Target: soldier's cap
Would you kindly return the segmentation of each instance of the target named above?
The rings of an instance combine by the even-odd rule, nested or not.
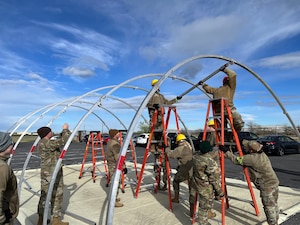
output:
[[[248,141],[250,140],[243,140],[242,143],[245,147],[247,150],[251,150],[250,149],[257,152],[261,151],[261,150],[263,146],[262,144],[261,146],[261,144],[254,140]]]
[[[109,133],[110,138],[114,138],[114,137],[119,131],[116,129],[111,129],[110,128]]]
[[[2,152],[6,150],[10,145],[13,145],[13,142],[11,137],[8,133],[0,132],[0,152]]]
[[[47,127],[42,127],[38,129],[37,132],[41,139],[45,137],[50,131],[51,133],[51,128]]]
[[[205,140],[206,141],[201,141],[199,144],[199,146],[200,152],[204,154],[210,151],[211,151],[211,146],[209,141]]]

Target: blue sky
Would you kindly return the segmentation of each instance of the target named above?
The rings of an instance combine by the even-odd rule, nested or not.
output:
[[[296,125],[300,126],[300,75],[300,3],[296,0],[283,1],[267,0],[240,1],[236,0],[213,1],[190,0],[182,1],[172,0],[168,1],[152,0],[113,1],[67,0],[62,1],[54,0],[45,2],[36,0],[20,1],[0,1],[0,45],[1,49],[0,60],[0,79],[1,93],[0,97],[1,115],[0,130],[7,130],[23,116],[42,107],[81,95],[98,88],[119,84],[129,79],[146,74],[162,74],[185,59],[198,55],[218,55],[233,59],[252,69],[266,82],[278,97]],[[247,124],[251,122],[263,126],[290,125],[278,104],[262,84],[248,72],[240,67],[234,65],[230,67],[237,72],[237,89],[235,95],[235,104]],[[177,110],[181,118],[189,129],[203,129],[207,107],[207,97],[198,90],[194,90],[177,103]],[[199,81],[225,62],[217,59],[202,59],[191,62],[174,72],[174,76],[181,77],[195,83]],[[69,122],[73,128],[84,114],[89,105],[81,102],[81,106],[71,107],[52,123],[53,130],[59,130],[63,122]],[[96,116],[103,118],[110,127],[120,127],[119,122],[104,110],[98,109],[82,125],[82,129],[106,129]],[[135,112],[118,101],[107,99],[102,106],[110,110],[128,127]],[[129,88],[122,88],[111,95],[123,100],[137,108],[146,95],[145,91],[133,90]],[[191,86],[177,80],[167,79],[161,86],[161,92],[170,99],[184,92]],[[18,129],[21,130],[34,123],[30,130],[35,130],[40,126],[47,124],[64,105],[44,114],[39,120],[39,112]],[[155,77],[145,77],[129,83],[150,91],[150,83]],[[224,75],[220,72],[206,83],[212,86],[220,86]],[[100,95],[104,95],[110,88],[97,92],[98,97],[89,96],[90,102],[96,102]],[[174,123],[170,122],[169,128],[174,128]],[[147,110],[143,115],[148,119]]]

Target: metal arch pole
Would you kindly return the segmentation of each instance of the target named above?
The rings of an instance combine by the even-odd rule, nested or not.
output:
[[[165,74],[152,89],[146,96],[141,104],[134,117],[130,125],[122,146],[120,152],[116,170],[114,176],[112,180],[112,184],[110,189],[108,199],[110,199],[110,201],[108,201],[108,206],[107,211],[106,224],[109,225],[113,223],[114,204],[116,197],[118,185],[122,168],[122,166],[124,162],[127,149],[127,147],[129,144],[129,140],[133,133],[133,131],[137,123],[140,116],[141,116],[142,112],[146,106],[147,103],[151,97],[159,87],[160,84],[167,78],[168,74]],[[101,98],[99,103],[101,104]]]
[[[279,99],[270,87],[259,75],[249,68],[241,63],[229,58],[221,56],[213,55],[205,55],[201,56],[196,56],[196,57],[201,58],[215,58],[231,62],[243,68],[249,72],[261,82],[267,89],[274,98],[286,116],[293,127],[298,137],[300,138],[300,134],[292,119],[291,118],[283,105],[280,101]],[[193,57],[189,59],[194,59],[195,57]]]
[[[267,89],[274,98],[282,110],[283,114],[285,114],[289,121],[293,127],[298,137],[300,138],[300,134],[296,126],[291,118],[283,105],[280,101],[279,99],[267,83],[257,74],[254,71],[240,63],[236,62],[234,63],[240,66],[255,76]]]
[[[14,148],[11,154],[10,153],[10,158],[8,159],[7,164],[10,165],[12,158],[16,149],[17,148],[19,143],[20,143],[20,141],[28,130],[40,119],[43,118],[44,115],[51,110],[60,104],[66,101],[68,100],[66,100],[64,101],[63,101],[59,103],[53,105],[46,110],[41,114],[34,120],[33,120],[31,124],[29,124],[22,134],[18,139],[14,146]]]
[[[23,166],[21,174],[19,179],[18,186],[18,193],[20,199],[21,193],[21,189],[24,178],[25,172],[26,170],[31,157],[36,148],[36,146],[40,139],[40,137],[38,136],[30,149],[29,153],[28,153]],[[108,130],[110,128],[107,125],[97,114],[93,113],[104,125]],[[82,109],[87,110],[86,108],[79,106],[72,105],[74,106],[72,107],[77,107]],[[50,126],[53,121],[52,121],[48,123],[47,126]],[[88,103],[91,104],[93,103]]]
[[[35,114],[38,113],[38,112],[48,108],[49,107],[50,107],[55,104],[51,104],[46,106],[45,106],[39,109],[27,114],[27,115],[23,117],[16,122],[7,130],[8,133],[11,128],[12,130],[12,127],[16,125],[16,127],[9,133],[12,134],[26,121]]]
[[[128,146],[130,137],[132,136],[134,128],[136,125],[138,120],[141,115],[143,110],[153,94],[155,93],[163,81],[176,69],[181,66],[187,62],[184,62],[174,67],[165,74],[161,76],[160,80],[157,83],[147,95],[143,101],[135,115],[135,116],[129,127],[127,134],[124,140],[124,142],[121,148],[118,163],[117,169],[114,176],[112,184],[110,189],[109,196],[110,201],[108,203],[107,215],[106,220],[106,225],[111,225],[113,222],[114,206],[114,202],[116,198],[117,191],[119,179],[120,179],[121,169],[123,167],[120,167],[124,161],[125,156],[126,152],[126,147],[124,146]],[[99,99],[98,105],[102,105],[102,100],[108,95],[112,93],[117,89],[123,85],[136,79],[134,78],[131,79],[126,81],[120,84],[111,90],[104,96]],[[155,75],[151,74],[147,75],[142,76],[144,77],[151,76],[157,76],[161,74],[159,74]]]

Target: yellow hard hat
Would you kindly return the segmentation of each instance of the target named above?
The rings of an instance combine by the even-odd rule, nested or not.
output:
[[[209,119],[208,126],[214,126],[214,120],[212,118],[210,121]]]
[[[151,83],[152,87],[153,86],[158,82],[158,79],[153,79]]]
[[[183,134],[178,134],[176,137],[176,142],[178,142],[182,140],[185,140],[186,138],[187,137]]]

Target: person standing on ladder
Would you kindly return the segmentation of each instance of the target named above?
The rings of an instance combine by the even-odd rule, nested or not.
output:
[[[176,138],[176,143],[179,145],[173,151],[168,148],[166,148],[166,153],[168,157],[173,158],[178,160],[177,172],[173,180],[174,197],[171,202],[178,203],[179,203],[180,183],[186,180],[189,180],[189,177],[192,172],[192,164],[193,150],[191,146],[186,140],[186,136],[183,134],[178,134]]]
[[[222,71],[228,75],[223,78],[223,84],[221,87],[217,88],[209,86],[206,84],[200,81],[200,84],[202,84],[203,89],[208,93],[213,95],[213,98],[226,98],[228,101],[228,103],[232,113],[234,129],[237,131],[235,132],[240,132],[244,126],[244,122],[242,119],[241,115],[236,111],[236,107],[234,105],[233,101],[236,88],[236,73],[232,70],[230,70],[226,68],[225,67]]]
[[[114,129],[110,129],[109,132],[110,139],[107,144],[107,149],[105,153],[105,157],[107,161],[107,164],[109,172],[109,178],[107,179],[111,180],[111,176],[112,178],[115,172],[118,160],[121,147],[120,142],[119,144],[120,133],[118,130]],[[115,203],[115,207],[123,207],[123,203],[120,202],[120,198],[118,197],[121,181],[120,181],[118,186],[117,195]],[[127,173],[127,169],[124,163],[123,167],[123,171],[125,175]]]
[[[152,120],[153,122],[153,117],[155,110],[158,110],[157,118],[156,119],[156,123],[154,126],[154,139],[158,141],[163,142],[162,133],[163,135],[163,128],[162,123],[163,115],[161,115],[161,108],[159,108],[164,106],[162,105],[171,105],[177,102],[182,97],[177,97],[171,100],[167,100],[160,92],[160,89],[157,89],[157,90],[150,99],[147,105],[150,120],[149,123],[149,132],[151,132],[151,128],[153,125]],[[156,143],[151,143],[150,150],[150,151],[154,156],[154,161],[158,163],[161,152],[160,148],[162,147],[162,143],[160,146]],[[158,189],[162,190],[166,190],[167,184],[167,180],[165,172],[166,168],[163,168],[164,172],[163,179],[164,185],[162,189],[160,186],[160,181],[158,181],[159,183]],[[152,88],[158,81],[158,79],[153,79],[151,83]],[[154,165],[154,170],[156,173],[158,169],[158,165]],[[163,167],[165,167],[164,157],[163,159]]]
[[[212,149],[209,141],[203,141],[199,143],[200,152],[195,153],[193,157],[193,165],[192,176],[190,176],[190,194],[189,198],[190,206],[190,216],[193,217],[194,216],[195,200],[197,193],[199,196],[199,203],[198,214],[199,224],[204,225],[209,225],[211,224],[207,221],[217,215],[212,211],[214,199],[220,200],[224,197],[224,193],[221,187],[220,172],[220,168],[216,162],[209,153]]]
[[[46,200],[47,194],[52,176],[61,153],[60,148],[62,146],[64,146],[71,134],[69,128],[69,124],[65,123],[62,130],[60,139],[56,140],[50,140],[53,135],[51,128],[47,127],[42,127],[37,130],[38,135],[41,139],[38,144],[38,152],[40,156],[41,160],[40,167],[41,165],[41,194],[40,199],[38,205],[38,213],[39,217],[37,225],[43,225],[43,217]],[[54,186],[52,194],[51,205],[51,213],[53,214],[53,218],[52,225],[67,225],[70,223],[61,221],[61,213],[63,197],[63,171],[62,166],[57,175]]]
[[[269,225],[278,225],[279,214],[279,210],[277,202],[279,189],[278,190],[279,181],[277,176],[272,167],[270,160],[267,155],[263,152],[261,144],[253,140],[249,141],[244,139],[242,143],[244,146],[246,151],[246,155],[240,157],[235,155],[224,146],[221,145],[219,146],[220,150],[224,152],[226,157],[230,159],[233,163],[237,165],[246,166],[250,174],[251,180],[258,190],[260,190],[260,194],[263,206],[264,206],[264,211],[266,215],[267,221]]]

